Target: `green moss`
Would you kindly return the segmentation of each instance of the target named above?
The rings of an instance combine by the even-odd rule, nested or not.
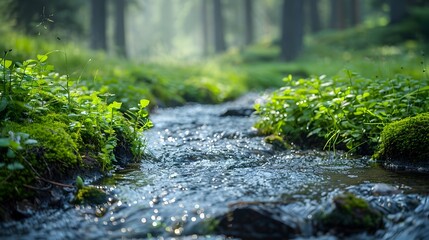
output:
[[[374,231],[379,228],[382,224],[382,216],[379,212],[374,209],[363,199],[359,198],[352,194],[346,194],[335,197],[333,200],[335,207],[331,212],[325,213],[320,216],[319,217],[322,227],[325,231],[334,230],[339,232],[348,233],[353,233],[363,231]]]
[[[18,124],[14,122],[7,122],[2,130],[2,135],[7,135],[8,131],[15,132],[22,132],[28,134],[31,139],[37,140],[37,143],[25,146],[14,158],[4,158],[5,163],[14,162],[18,162],[25,168],[11,171],[6,168],[0,168],[1,175],[0,180],[1,184],[0,189],[0,202],[12,198],[16,200],[31,196],[36,193],[30,189],[39,185],[37,178],[56,179],[61,179],[65,175],[70,174],[70,170],[79,168],[81,160],[80,156],[77,151],[77,146],[75,142],[65,130],[66,125],[59,122]]]
[[[393,160],[410,162],[415,163],[429,163],[429,113],[416,115],[415,117],[409,117],[392,123],[385,126],[380,136],[381,142],[378,152],[374,156],[375,159],[383,161],[389,161]]]
[[[28,160],[41,163],[43,161],[57,165],[62,172],[66,170],[68,167],[77,166],[81,160],[77,150],[78,148],[76,143],[66,130],[67,126],[63,123],[57,122],[50,122],[49,124],[45,123],[34,123],[23,125],[12,125],[15,130],[16,131],[28,133],[31,137],[39,142],[26,150],[26,157]]]
[[[76,204],[88,204],[92,205],[92,204],[96,205],[105,203],[108,201],[108,197],[106,193],[102,190],[98,188],[91,186],[83,186],[85,187],[80,188],[77,193],[75,197],[74,202]]]
[[[273,134],[264,138],[264,141],[268,143],[273,145],[274,148],[283,149],[290,149],[293,147],[285,141],[282,137],[274,134]]]

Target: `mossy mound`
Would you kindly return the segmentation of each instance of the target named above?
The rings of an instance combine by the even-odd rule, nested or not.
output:
[[[328,232],[331,231],[347,234],[351,234],[364,231],[373,232],[382,226],[382,217],[381,213],[374,209],[363,199],[359,198],[354,195],[349,193],[350,194],[340,195],[334,198],[333,201],[335,208],[330,212],[321,214],[319,217],[321,229]]]
[[[97,205],[105,203],[108,201],[108,197],[107,193],[100,189],[96,187],[92,186],[83,186],[82,188],[78,189],[78,191],[73,202],[76,204],[82,204]]]
[[[380,136],[381,142],[378,152],[374,156],[374,158],[382,162],[397,161],[414,164],[424,163],[425,164],[429,163],[429,112],[411,117],[406,118],[389,124],[385,126]]]
[[[49,124],[36,123],[20,124],[12,122],[8,122],[3,129],[3,131],[12,133],[26,133],[36,142],[26,146],[24,152],[14,158],[6,158],[2,161],[9,164],[14,163],[23,167],[12,171],[6,168],[0,168],[0,180],[2,183],[0,187],[0,201],[4,201],[10,198],[17,200],[27,197],[35,192],[27,190],[42,188],[39,182],[46,178],[52,180],[61,179],[70,174],[70,170],[77,169],[81,163],[81,159],[78,153],[76,143],[66,131],[66,125],[59,122],[52,122]]]

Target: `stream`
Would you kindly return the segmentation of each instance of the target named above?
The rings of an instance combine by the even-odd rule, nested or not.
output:
[[[25,220],[0,223],[0,239],[140,239],[144,238],[165,239],[225,239],[227,233],[213,230],[218,222],[234,209],[244,205],[254,213],[246,216],[254,216],[256,212],[269,226],[267,232],[261,233],[251,225],[242,227],[247,231],[231,235],[240,238],[273,239],[277,238],[314,239],[340,239],[344,237],[332,232],[321,232],[314,228],[312,220],[314,213],[331,207],[333,197],[341,193],[350,192],[367,201],[376,209],[383,213],[383,227],[372,233],[358,233],[348,237],[355,239],[429,239],[429,179],[427,175],[394,172],[385,170],[377,166],[367,157],[362,158],[344,157],[339,153],[310,150],[279,150],[264,142],[262,136],[258,136],[252,127],[258,116],[241,116],[242,112],[233,110],[251,108],[258,95],[250,94],[235,101],[217,105],[190,104],[182,107],[158,109],[150,116],[156,127],[146,132],[148,156],[140,163],[129,166],[93,183],[109,192],[115,200],[100,206],[75,206],[71,204],[59,209],[49,209],[38,212]],[[289,232],[280,236],[276,235],[276,224],[286,225]]]

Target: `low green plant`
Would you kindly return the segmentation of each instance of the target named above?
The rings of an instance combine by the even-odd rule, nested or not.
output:
[[[149,100],[141,99],[139,108],[122,109],[122,103],[108,99],[113,95],[105,91],[95,91],[79,84],[77,80],[55,72],[53,65],[48,64],[48,57],[56,51],[46,54],[39,54],[36,59],[29,59],[22,63],[0,58],[0,180],[1,184],[0,200],[27,195],[25,188],[32,188],[44,179],[65,179],[69,177],[80,168],[95,168],[105,172],[109,170],[118,163],[117,156],[123,154],[130,161],[141,159],[145,145],[142,132],[152,126],[146,109],[149,104]]]
[[[388,123],[429,110],[428,79],[416,79],[403,75],[398,75],[390,79],[371,79],[362,77],[355,73],[347,70],[343,74],[332,77],[322,76],[295,80],[290,76],[284,79],[286,86],[274,92],[265,104],[256,106],[257,113],[261,116],[255,126],[264,134],[274,134],[282,137],[289,142],[302,146],[317,146],[332,150],[339,149],[347,149],[352,152],[364,154],[372,154],[378,144],[380,134],[384,126]]]

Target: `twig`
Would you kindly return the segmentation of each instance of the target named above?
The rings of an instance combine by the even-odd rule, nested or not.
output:
[[[36,179],[38,179],[54,185],[62,187],[74,188],[74,186],[69,184],[65,184],[53,181],[40,177],[36,177]]]

